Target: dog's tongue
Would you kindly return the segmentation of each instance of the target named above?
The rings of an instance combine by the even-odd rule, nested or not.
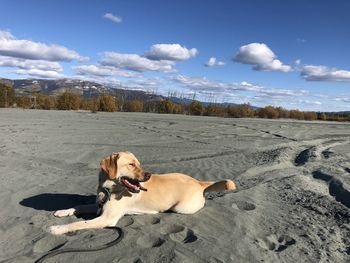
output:
[[[146,191],[148,190],[141,185],[139,186],[140,190]]]

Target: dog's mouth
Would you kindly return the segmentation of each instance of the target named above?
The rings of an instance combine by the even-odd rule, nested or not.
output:
[[[129,177],[124,176],[120,178],[120,180],[121,184],[127,188],[130,191],[134,193],[138,193],[141,191],[139,190],[147,191],[147,189],[140,185],[140,181],[137,181],[139,180],[129,178]]]

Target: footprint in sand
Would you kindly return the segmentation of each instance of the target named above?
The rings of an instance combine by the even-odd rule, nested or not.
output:
[[[260,239],[257,240],[259,246],[264,249],[276,252],[280,252],[286,249],[290,246],[296,243],[295,239],[287,235],[278,235],[272,234],[264,238]]]
[[[136,263],[143,263],[143,261],[139,258],[137,257],[133,259],[120,258],[116,258],[110,263],[131,263],[129,262]]]
[[[183,243],[191,243],[197,240],[198,238],[194,233],[194,231],[185,227],[181,225],[175,225],[169,225],[165,226],[160,229],[161,234],[165,235],[169,235],[170,239],[176,242]]]
[[[160,222],[160,218],[153,216],[143,216],[141,217],[137,217],[137,222],[141,225],[150,225],[159,224]]]
[[[294,161],[294,164],[297,166],[302,166],[309,162],[309,161],[314,159],[317,157],[316,154],[316,147],[314,146],[309,148],[308,148],[300,152],[296,157]]]
[[[333,156],[331,155],[334,155],[334,152],[329,149],[325,149],[327,150],[322,151],[322,156],[326,159],[328,159]]]
[[[31,241],[35,243],[33,248],[33,252],[40,253],[41,253],[55,249],[63,246],[67,241],[65,237],[63,236],[55,236],[49,235],[51,236],[45,236],[42,238],[36,241]]]
[[[256,206],[254,204],[244,201],[236,201],[236,202],[232,204],[232,206],[233,208],[245,211],[251,211],[256,209]]]
[[[136,242],[137,244],[138,245],[145,248],[159,247],[166,241],[159,237],[152,235],[146,235],[139,237]]]
[[[215,192],[217,193],[210,192],[212,193],[207,193],[205,194],[205,198],[208,200],[212,200],[216,198],[222,197],[226,194],[223,192]]]
[[[128,216],[125,216],[118,221],[118,226],[123,228],[124,227],[130,226],[134,223],[134,219],[132,217]]]

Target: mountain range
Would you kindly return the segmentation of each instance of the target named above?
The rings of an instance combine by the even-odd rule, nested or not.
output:
[[[167,96],[160,95],[153,92],[149,92],[135,88],[113,87],[112,85],[104,84],[92,81],[65,78],[61,79],[18,79],[12,80],[10,79],[0,78],[0,83],[3,83],[12,86],[18,96],[31,95],[37,93],[48,95],[58,95],[66,91],[69,91],[80,95],[85,98],[94,98],[106,94],[114,96],[119,99],[128,100],[157,101],[167,99],[175,103],[179,103],[187,105],[193,101],[191,98],[179,97],[171,95]],[[224,106],[233,105],[239,105],[232,103],[225,103]],[[205,106],[209,104],[208,102],[202,102]]]
[[[58,95],[66,91],[73,92],[80,95],[85,98],[92,98],[107,94],[114,96],[119,99],[127,100],[158,101],[168,99],[173,102],[188,105],[193,101],[192,98],[179,97],[171,95],[167,96],[160,95],[153,92],[149,92],[135,88],[116,87],[108,84],[104,84],[92,81],[65,78],[59,79],[13,79],[0,78],[0,83],[3,83],[12,86],[18,96],[33,95],[31,94],[39,93],[47,95]],[[350,114],[350,111],[341,111],[339,112],[327,112],[330,114],[337,114],[346,115]],[[240,104],[230,103],[217,103],[223,106],[237,106]],[[205,106],[211,103],[208,102],[201,102]],[[260,107],[250,106],[254,109],[258,109]]]

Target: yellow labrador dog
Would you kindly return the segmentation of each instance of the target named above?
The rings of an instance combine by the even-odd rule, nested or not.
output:
[[[199,181],[189,176],[178,173],[173,173],[158,175],[152,175],[144,171],[136,157],[131,152],[114,153],[100,162],[101,170],[99,174],[99,185],[97,190],[98,200],[105,200],[102,212],[100,216],[92,220],[80,221],[64,225],[56,225],[50,227],[50,232],[57,235],[82,229],[101,228],[115,226],[120,218],[127,214],[154,214],[170,210],[178,213],[189,214],[195,213],[205,205],[204,191],[222,191],[226,190],[231,191],[236,188],[234,182],[230,180],[225,180],[217,182]],[[90,213],[96,210],[96,204],[81,206],[64,210],[59,210],[54,213],[55,216],[60,217],[70,216],[74,214],[83,213]]]

